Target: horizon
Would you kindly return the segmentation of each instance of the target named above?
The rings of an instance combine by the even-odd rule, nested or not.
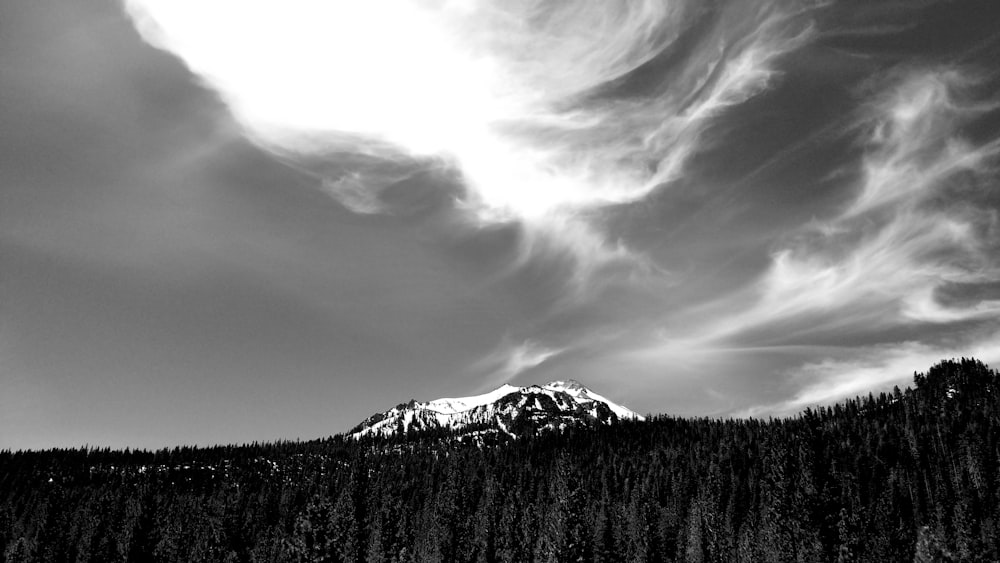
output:
[[[778,417],[911,383],[912,376],[947,358],[971,357],[1000,366],[1000,29],[1000,4],[986,0],[867,3],[855,0],[640,3],[460,3],[404,0],[387,7],[323,2],[128,0],[2,0],[4,19],[0,47],[0,351],[0,449],[43,449],[84,444],[153,450],[180,444],[233,444],[332,436],[408,397],[471,396],[503,385],[574,379],[636,412],[688,417]]]
[[[247,447],[315,442],[339,438],[349,440],[363,439],[353,436],[351,430],[365,421],[361,420],[350,429],[326,435],[308,438],[301,437],[276,439],[264,441],[258,440],[236,443],[186,443],[167,445],[156,447],[114,447],[99,445],[85,444],[36,449],[32,448],[17,449],[7,448],[0,448],[0,452],[19,453],[42,453],[50,451],[77,450],[96,452],[105,450],[116,451],[129,451],[133,453],[156,453],[183,448],[210,449],[221,448],[243,448]],[[641,412],[631,411],[640,418],[621,418],[618,422],[642,423],[653,422],[663,417],[696,420],[755,420],[764,421],[800,419],[810,410],[826,408],[830,409],[851,401],[862,401],[866,398],[863,394],[850,397],[845,397],[833,403],[806,406],[802,410],[777,416],[732,415],[724,416],[694,416],[680,417],[664,412]],[[444,397],[422,400],[412,398],[386,410],[376,411],[372,415],[389,412],[394,408],[414,402],[427,404],[443,400],[451,400],[471,397]],[[557,380],[541,384],[526,384],[522,386],[513,386],[508,383],[501,384],[496,390],[509,386],[519,390],[532,387],[545,387],[561,382]],[[927,371],[919,371],[912,376],[910,383],[902,387],[894,386],[893,390],[883,390],[879,392],[889,394],[895,389],[905,392],[914,388],[912,378],[919,374],[926,375]],[[977,358],[945,358],[933,365],[966,360],[977,361]],[[588,391],[595,392],[584,384],[576,381]],[[988,364],[984,364],[986,368],[995,371]],[[630,410],[627,405],[617,405]],[[564,382],[575,382],[570,379]]]

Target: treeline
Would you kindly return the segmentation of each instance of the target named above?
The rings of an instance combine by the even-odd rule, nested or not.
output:
[[[338,437],[310,442],[136,452],[83,449],[39,452],[0,452],[0,561],[317,562],[756,561],[997,561],[1000,551],[1000,378],[981,363],[966,359],[944,362],[915,377],[914,388],[849,401],[782,420],[719,420],[664,417],[476,445],[439,434],[431,438],[353,442]]]

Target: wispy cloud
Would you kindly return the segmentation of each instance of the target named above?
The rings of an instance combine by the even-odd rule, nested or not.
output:
[[[1000,312],[1000,302],[981,302],[968,307],[953,307],[946,312],[934,299],[934,292],[946,284],[980,284],[999,280],[995,211],[978,208],[975,202],[994,188],[986,173],[995,165],[1000,143],[992,142],[977,147],[960,137],[959,129],[983,109],[963,98],[972,76],[951,68],[909,72],[885,97],[873,106],[869,143],[871,148],[864,158],[858,196],[840,216],[809,226],[797,241],[775,253],[773,266],[764,281],[764,306],[790,315],[811,309],[834,310],[856,301],[898,304],[897,313],[889,322],[956,320]]]
[[[734,416],[778,416],[795,414],[810,406],[827,405],[843,399],[866,394],[871,390],[887,390],[893,386],[905,387],[912,382],[913,373],[924,372],[930,367],[945,358],[975,357],[993,366],[1000,364],[1000,333],[993,332],[980,336],[972,344],[942,346],[910,341],[864,348],[848,351],[849,359],[826,359],[805,364],[791,372],[788,386],[798,389],[791,398],[772,404],[760,405],[735,413]]]
[[[798,322],[800,330],[816,331],[828,326],[839,328],[852,325],[864,330],[925,322],[947,322],[994,317],[1000,313],[1000,301],[984,299],[944,304],[936,296],[943,288],[1000,282],[1000,263],[996,211],[976,204],[994,189],[989,177],[1000,151],[998,141],[976,146],[960,137],[960,128],[984,108],[962,98],[973,78],[956,70],[913,71],[898,79],[884,96],[870,108],[870,115],[857,129],[868,132],[855,197],[840,213],[826,220],[816,220],[787,235],[772,253],[770,266],[750,290],[705,307],[712,320],[691,336],[703,342],[737,338],[746,332],[781,323]],[[740,300],[750,306],[737,307]]]
[[[493,388],[509,382],[521,374],[539,366],[554,357],[565,352],[565,349],[547,347],[531,340],[515,343],[505,339],[494,351],[477,363],[474,370],[485,374],[482,389]]]
[[[836,212],[781,235],[762,274],[745,289],[670,315],[654,340],[640,340],[633,357],[694,372],[700,366],[736,365],[750,354],[793,352],[771,379],[788,379],[783,388],[795,391],[791,399],[743,410],[740,414],[788,414],[811,404],[830,402],[870,389],[907,381],[914,370],[923,370],[942,358],[964,353],[988,359],[1000,356],[995,332],[981,337],[952,338],[948,346],[939,343],[958,322],[989,327],[1000,315],[1000,301],[979,290],[1000,284],[1000,242],[997,213],[990,202],[995,195],[994,173],[1000,151],[1000,141],[977,143],[962,137],[963,127],[989,108],[970,95],[977,83],[976,74],[970,70],[933,68],[900,72],[882,80],[885,90],[850,129],[863,135],[863,153],[854,176],[853,196]],[[870,344],[863,346],[829,344],[860,339]],[[933,333],[921,328],[938,327]]]
[[[705,130],[721,112],[766,88],[775,73],[775,59],[805,43],[811,27],[789,2],[737,2],[706,12],[700,2],[477,3],[441,2],[348,3],[300,0],[289,3],[225,0],[210,2],[131,0],[126,5],[144,38],[176,54],[224,99],[253,140],[291,160],[359,155],[390,166],[451,166],[459,173],[467,191],[457,206],[480,223],[516,221],[525,226],[522,253],[553,252],[568,254],[578,265],[576,278],[586,278],[601,265],[631,255],[621,241],[607,239],[595,214],[608,207],[637,201],[680,176],[688,159],[706,144]],[[393,178],[348,158],[322,185],[356,213],[382,211],[379,193]]]
[[[823,7],[832,4],[753,0],[712,5],[691,1],[538,3],[423,1],[352,3],[298,0],[278,5],[265,1],[126,0],[129,11],[144,39],[178,55],[207,86],[217,91],[252,141],[320,178],[321,188],[359,215],[393,212],[392,189],[431,169],[447,178],[448,228],[465,234],[498,224],[516,225],[491,273],[524,291],[543,294],[516,342],[505,341],[473,369],[492,385],[508,381],[566,352],[538,342],[555,342],[578,351],[594,334],[621,333],[604,353],[655,363],[674,363],[695,374],[699,365],[734,366],[742,350],[837,347],[844,339],[865,337],[878,345],[802,369],[829,384],[830,398],[857,385],[895,355],[942,352],[916,333],[920,327],[946,328],[957,323],[983,323],[1000,317],[1000,302],[989,289],[1000,282],[1000,244],[995,183],[1000,141],[983,141],[965,127],[993,108],[982,102],[982,79],[973,68],[911,64],[880,74],[855,92],[856,113],[816,121],[823,133],[804,144],[774,143],[772,152],[740,151],[766,160],[743,185],[762,183],[789,157],[830,145],[829,166],[838,172],[821,180],[837,195],[812,209],[813,220],[795,218],[780,227],[741,224],[722,236],[699,227],[707,240],[686,243],[742,264],[706,266],[698,252],[675,252],[672,240],[638,241],[616,221],[646,203],[661,206],[675,185],[708,223],[739,215],[729,208],[710,218],[708,199],[728,206],[733,189],[702,184],[703,169],[722,164],[694,160],[727,143],[725,118],[776,83],[783,62],[818,38],[909,33],[912,13],[901,26],[833,18],[836,32],[823,32]],[[660,243],[666,254],[696,262],[691,280],[654,253]],[[747,282],[738,289],[704,278],[706,270]],[[842,71],[811,68],[797,79],[803,83]],[[778,134],[787,128],[785,108],[770,107]],[[692,221],[682,217],[670,232],[681,233]],[[747,237],[745,244],[719,240],[724,236]],[[858,139],[846,154],[840,141]],[[858,376],[834,378],[835,368]],[[811,401],[823,385],[801,395]],[[828,51],[802,57],[835,58]]]

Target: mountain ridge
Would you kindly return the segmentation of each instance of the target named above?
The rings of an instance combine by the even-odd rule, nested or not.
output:
[[[419,402],[413,399],[397,405],[391,409],[372,415],[350,430],[346,436],[357,438],[372,436],[389,437],[440,429],[468,434],[479,433],[499,433],[514,437],[527,432],[560,429],[570,426],[593,424],[610,424],[623,419],[644,420],[643,416],[593,391],[576,380],[568,379],[522,387],[506,384],[486,393],[464,397],[448,397]]]

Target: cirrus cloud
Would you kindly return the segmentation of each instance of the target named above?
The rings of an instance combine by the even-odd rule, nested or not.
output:
[[[585,278],[605,264],[634,254],[617,240],[608,240],[599,217],[604,210],[640,200],[680,177],[691,157],[707,145],[706,130],[721,113],[770,86],[777,59],[803,45],[811,34],[810,23],[796,3],[759,1],[705,7],[699,2],[562,3],[518,2],[461,3],[424,1],[349,3],[297,0],[290,2],[215,0],[211,2],[130,0],[125,4],[144,39],[179,56],[206,84],[217,91],[254,141],[291,162],[301,163],[321,155],[331,161],[319,173],[325,190],[359,214],[392,210],[379,196],[385,188],[421,168],[453,168],[465,189],[456,206],[476,224],[515,222],[523,225],[522,261],[540,251],[567,254],[579,265],[574,278]]]

